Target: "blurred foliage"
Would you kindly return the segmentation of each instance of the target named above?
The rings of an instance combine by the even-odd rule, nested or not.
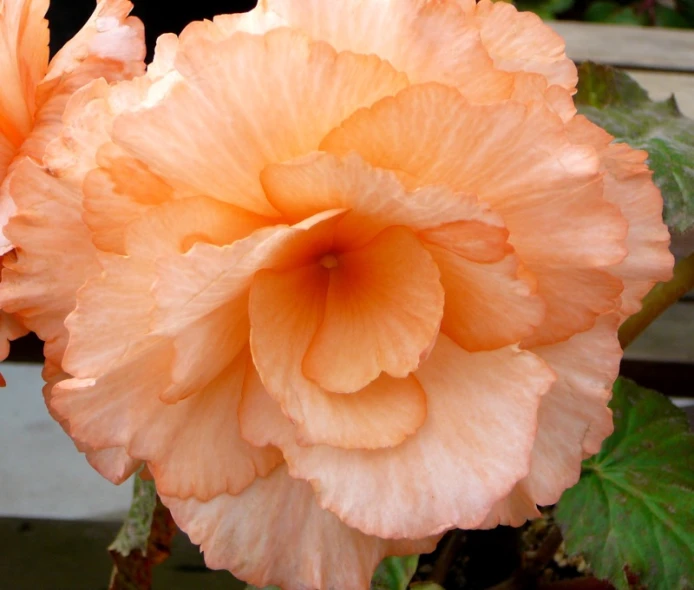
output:
[[[673,28],[694,28],[694,0],[515,0],[514,4],[519,10],[534,12],[546,21],[556,19],[627,25],[668,27]]]

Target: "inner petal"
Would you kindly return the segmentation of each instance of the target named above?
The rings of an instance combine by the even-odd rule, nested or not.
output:
[[[402,379],[418,368],[422,356],[430,347],[438,332],[443,312],[444,294],[435,262],[411,230],[397,226],[384,230],[366,245],[358,249],[336,255],[329,253],[321,258],[320,265],[330,273],[323,319],[305,355],[302,366],[304,374],[329,392],[347,393],[359,391],[383,373]]]

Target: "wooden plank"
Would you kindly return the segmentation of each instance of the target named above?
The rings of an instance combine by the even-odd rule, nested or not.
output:
[[[687,74],[667,72],[657,72],[641,70],[626,70],[636,81],[648,91],[650,96],[654,100],[663,100],[674,94],[682,113],[688,117],[694,119],[694,74]]]
[[[689,363],[694,363],[694,339],[692,335],[694,324],[694,303],[686,302],[680,302],[669,308],[646,329],[643,334],[632,343],[625,351],[624,358],[630,360]]]
[[[570,22],[548,22],[566,40],[568,56],[576,61],[590,61],[631,68],[671,71],[694,72],[694,31],[673,29],[653,28]]]

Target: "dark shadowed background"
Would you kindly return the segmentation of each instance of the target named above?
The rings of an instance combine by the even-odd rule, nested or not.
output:
[[[256,5],[257,0],[181,0],[177,2],[169,0],[133,0],[135,7],[133,14],[137,16],[145,23],[148,49],[150,59],[157,36],[167,32],[179,33],[190,21],[210,18],[218,14],[247,11]],[[69,38],[75,34],[93,11],[96,0],[52,0],[48,14],[51,30],[51,49],[54,54]]]

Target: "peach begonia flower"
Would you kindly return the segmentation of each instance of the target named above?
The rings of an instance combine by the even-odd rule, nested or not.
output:
[[[607,403],[621,357],[616,329],[654,283],[670,276],[669,234],[661,219],[662,201],[641,152],[611,142],[612,138],[576,113],[571,98],[577,76],[560,39],[534,16],[518,14],[512,6],[451,0],[264,0],[251,12],[191,24],[179,37],[163,36],[146,76],[111,86],[97,80],[74,95],[65,111],[65,129],[48,147],[43,166],[28,160],[17,169],[9,189],[19,210],[6,231],[18,248],[17,262],[3,272],[2,304],[17,313],[31,315],[40,334],[69,343],[52,357],[46,396],[53,414],[103,475],[120,482],[144,461],[177,522],[204,551],[208,562],[260,587],[364,589],[383,556],[429,551],[445,530],[523,523],[577,481],[582,458],[596,452],[613,427]],[[61,253],[37,274],[44,251]]]
[[[59,134],[63,110],[70,96],[81,87],[99,77],[114,81],[139,75],[144,72],[144,30],[139,19],[127,17],[133,5],[125,0],[100,0],[92,16],[82,29],[56,55],[49,63],[49,37],[48,22],[44,19],[50,0],[0,0],[0,146],[0,254],[7,255],[2,264],[12,265],[12,244],[1,229],[16,209],[7,189],[14,170],[25,157],[41,163],[47,144]],[[0,361],[9,353],[9,342],[27,333],[23,318],[32,316],[30,312],[17,317],[4,310],[0,312]],[[73,292],[68,298],[69,303],[75,299]],[[33,328],[30,318],[25,325]],[[51,257],[48,250],[41,255]]]

